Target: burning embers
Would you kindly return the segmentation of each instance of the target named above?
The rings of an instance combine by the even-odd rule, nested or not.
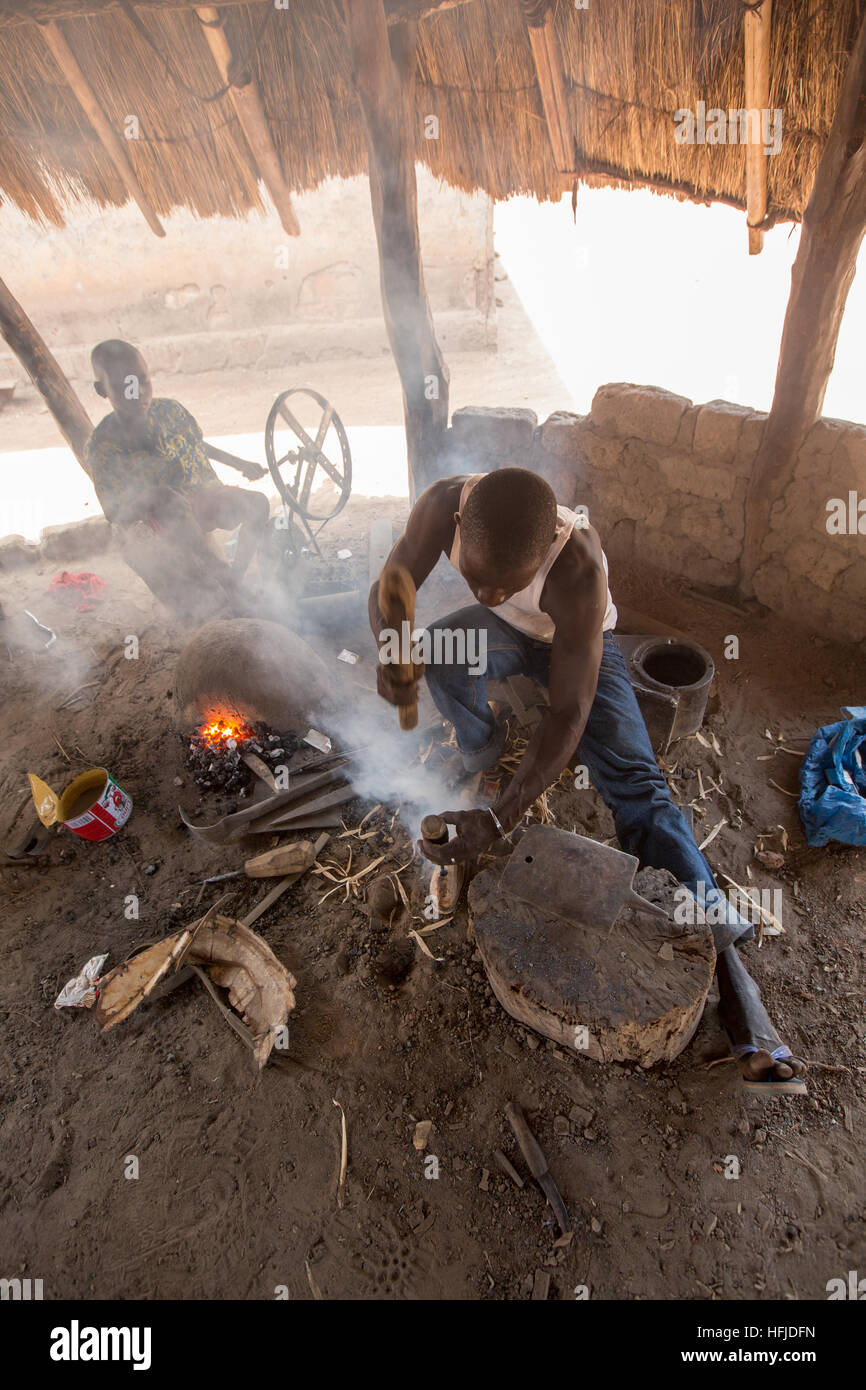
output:
[[[221,793],[244,794],[253,782],[253,773],[247,761],[254,754],[275,775],[278,768],[285,765],[302,742],[294,732],[277,733],[261,722],[253,724],[237,714],[213,714],[190,736],[186,763],[198,786],[205,791]]]

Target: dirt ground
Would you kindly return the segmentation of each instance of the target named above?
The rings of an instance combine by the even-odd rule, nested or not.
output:
[[[550,1275],[550,1298],[637,1299],[825,1299],[827,1280],[864,1268],[862,1159],[856,1158],[866,1120],[866,1062],[862,1041],[866,851],[805,847],[794,798],[799,759],[779,747],[803,749],[812,731],[864,696],[862,661],[847,651],[614,572],[613,595],[691,633],[715,655],[719,675],[703,733],[671,749],[666,763],[679,799],[696,803],[700,838],[726,819],[706,853],[738,883],[783,889],[785,933],[743,950],[783,1039],[811,1063],[808,1098],[755,1099],[743,1092],[728,1054],[712,995],[694,1040],[672,1066],[648,1071],[569,1055],[513,1023],[492,997],[468,932],[466,908],[425,940],[436,961],[415,945],[402,983],[387,969],[408,928],[371,923],[359,880],[357,897],[310,873],[255,925],[297,979],[297,1009],[290,1019],[290,1067],[267,1066],[262,1075],[195,979],[102,1036],[86,1011],[54,1011],[57,992],[93,953],[110,951],[109,964],[192,921],[227,890],[226,910],[239,917],[263,894],[263,884],[239,879],[205,889],[198,908],[199,879],[240,865],[245,849],[212,850],[192,842],[175,809],[199,804],[171,724],[172,663],[187,636],[115,555],[77,562],[108,581],[106,600],[80,614],[44,594],[56,566],[2,579],[0,604],[30,608],[61,635],[54,653],[8,646],[2,660],[4,836],[22,822],[29,769],[59,789],[82,767],[106,765],[134,798],[131,822],[113,841],[91,846],[62,831],[41,863],[1,868],[3,906],[0,1244],[2,1272],[44,1279],[45,1298],[272,1299],[278,1290],[294,1299],[525,1299]],[[574,1238],[564,1245],[503,1116],[509,1098],[523,1105],[574,1219]],[[383,870],[407,863],[412,845],[393,804],[368,819],[369,839],[333,839],[329,857],[358,870],[384,854]],[[373,515],[405,516],[406,501],[353,501],[322,537],[329,556],[346,546],[361,558]],[[613,825],[597,794],[563,785],[548,798],[557,823],[606,839]],[[362,625],[321,644],[327,662],[344,643],[363,655],[357,668],[340,666],[337,678],[372,684],[372,644]],[[419,922],[426,876],[418,860],[402,874]],[[456,606],[445,583],[433,587],[419,616]],[[347,1117],[348,1171],[341,1206],[339,1101]],[[775,872],[754,858],[758,835],[785,860]],[[519,1190],[492,1159],[501,1148],[526,1180]],[[434,1123],[425,1155],[412,1146],[417,1121]],[[345,826],[356,827],[373,803],[345,807]],[[724,660],[724,637],[739,635],[740,660]],[[126,635],[139,636],[139,660],[123,659]],[[128,894],[139,896],[138,920],[123,915]],[[68,708],[58,708],[76,686],[87,687]]]

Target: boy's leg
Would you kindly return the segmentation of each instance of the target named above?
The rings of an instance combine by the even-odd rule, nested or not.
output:
[[[426,679],[438,711],[454,725],[458,745],[467,771],[476,772],[492,766],[500,756],[504,745],[504,732],[497,723],[488,702],[487,679],[499,679],[529,670],[531,640],[496,616],[485,606],[478,604],[465,607],[430,625],[428,629],[431,659],[426,665]],[[471,674],[481,667],[481,674]]]
[[[270,506],[267,497],[258,491],[226,486],[218,483],[204,486],[186,494],[192,512],[202,530],[206,532],[218,529],[231,530],[240,525],[235,556],[231,568],[237,579],[243,575],[263,535],[268,522]]]

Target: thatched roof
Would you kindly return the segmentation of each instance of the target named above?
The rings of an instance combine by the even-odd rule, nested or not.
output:
[[[61,30],[114,129],[122,135],[129,114],[140,120],[140,139],[124,142],[140,183],[158,214],[182,204],[201,214],[242,214],[260,205],[260,192],[245,141],[194,11],[179,0],[142,0],[135,7],[90,0],[0,0],[0,195],[39,219],[62,223],[64,206],[86,198],[103,205],[124,203],[126,190],[52,58],[36,18],[60,16]],[[574,168],[595,181],[643,182],[700,199],[720,199],[744,207],[745,151],[742,146],[676,144],[673,111],[701,102],[726,109],[744,107],[743,0],[594,0],[582,11],[570,0],[552,0],[575,146]],[[417,158],[445,180],[465,190],[481,189],[498,199],[522,192],[542,199],[560,197],[565,183],[554,161],[521,0],[464,0],[420,19],[417,59]],[[294,0],[282,11],[266,0],[224,8],[231,46],[256,75],[287,183],[294,190],[310,189],[328,176],[349,176],[366,170],[366,137],[350,71],[341,0]],[[770,106],[782,108],[784,137],[780,153],[768,161],[770,220],[801,217],[832,117],[845,62],[856,31],[862,0],[774,0]],[[391,16],[423,7],[420,0],[387,0]],[[439,139],[425,139],[422,116],[439,116]]]

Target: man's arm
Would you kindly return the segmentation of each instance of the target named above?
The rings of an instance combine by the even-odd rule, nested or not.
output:
[[[453,515],[456,510],[462,480],[446,479],[433,484],[423,492],[414,505],[404,531],[389,554],[386,564],[404,566],[411,575],[417,591],[432,571],[441,553],[449,547],[453,539],[454,527]],[[415,666],[415,680],[403,685],[396,679],[397,667],[377,664],[377,685],[379,694],[390,703],[396,705],[416,703],[417,697],[417,683],[423,673],[423,667]],[[368,602],[368,610],[371,629],[377,640],[387,623],[378,606],[378,577],[371,587]]]
[[[597,538],[576,537],[553,567],[542,595],[542,606],[555,622],[548,685],[549,707],[536,729],[510,785],[492,808],[506,832],[514,828],[539,795],[558,779],[580,742],[595,695],[603,647],[602,625],[606,605],[607,583]],[[424,841],[421,846],[428,859],[441,864],[460,862],[475,856],[497,837],[495,825],[487,810],[447,813],[443,817],[457,828],[457,836],[441,848]]]

